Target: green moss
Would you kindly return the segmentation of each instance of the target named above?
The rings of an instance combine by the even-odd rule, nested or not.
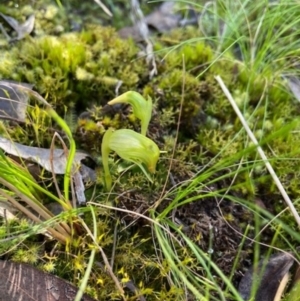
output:
[[[104,104],[114,96],[114,90],[118,81],[122,81],[121,92],[136,87],[139,80],[145,76],[144,61],[136,61],[137,49],[132,43],[119,39],[112,28],[103,28],[91,25],[87,31],[80,33],[72,33],[64,34],[60,37],[48,35],[38,38],[21,41],[19,45],[1,53],[1,63],[0,78],[32,83],[40,93],[45,96],[47,100],[54,105],[61,115],[65,105],[69,108],[85,109],[92,102]]]

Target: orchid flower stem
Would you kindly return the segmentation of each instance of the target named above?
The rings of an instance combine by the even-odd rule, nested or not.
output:
[[[141,134],[145,136],[147,132],[149,124],[152,114],[152,100],[149,96],[147,101],[142,95],[137,92],[133,91],[129,91],[125,93],[108,102],[109,105],[112,105],[120,103],[127,103],[131,105],[133,109],[133,113],[141,122]]]
[[[104,170],[104,176],[106,188],[108,190],[110,190],[112,185],[112,180],[109,168],[109,164],[108,163],[110,150],[109,147],[109,140],[113,132],[113,131],[110,127],[104,134],[101,148],[102,156],[102,162]]]

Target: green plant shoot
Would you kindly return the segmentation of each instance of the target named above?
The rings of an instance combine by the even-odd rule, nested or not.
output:
[[[133,91],[129,91],[119,96],[108,102],[109,105],[113,105],[119,103],[126,103],[130,104],[133,108],[133,113],[137,118],[141,120],[141,134],[145,136],[148,128],[152,113],[152,100],[149,96],[147,101],[142,95],[137,92]]]
[[[109,157],[109,153],[112,151],[116,152],[122,159],[132,162],[138,165],[149,180],[149,181],[153,182],[149,174],[144,167],[143,164],[147,167],[147,169],[150,173],[154,173],[155,171],[160,152],[158,147],[155,142],[143,135],[128,129],[122,129],[114,131],[110,128],[105,132],[102,143],[102,158],[104,170],[106,188],[110,190],[112,183],[111,175],[109,169],[108,161]]]

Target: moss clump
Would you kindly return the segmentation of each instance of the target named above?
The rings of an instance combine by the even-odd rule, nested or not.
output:
[[[0,78],[32,83],[40,93],[46,96],[47,101],[53,104],[61,115],[65,107],[83,110],[93,103],[104,104],[114,96],[114,89],[119,80],[123,82],[120,92],[135,88],[140,80],[146,75],[143,61],[136,61],[137,47],[132,43],[119,39],[113,29],[95,26],[91,26],[88,30],[80,33],[68,33],[59,37],[48,35],[39,38],[20,41],[18,46],[3,52],[0,58],[1,62]]]

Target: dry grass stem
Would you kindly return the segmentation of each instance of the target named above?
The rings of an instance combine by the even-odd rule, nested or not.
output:
[[[248,135],[251,140],[257,148],[257,150],[265,165],[273,179],[281,194],[286,203],[290,209],[292,214],[294,217],[299,227],[300,227],[300,218],[298,213],[280,181],[274,170],[272,166],[269,162],[263,150],[259,145],[258,141],[249,127],[243,115],[238,107],[236,103],[220,76],[216,76],[215,78],[219,84],[223,92],[231,104],[238,117],[240,120]]]

